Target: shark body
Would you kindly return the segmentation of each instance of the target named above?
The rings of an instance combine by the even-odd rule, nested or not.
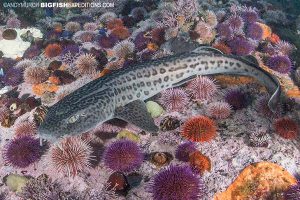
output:
[[[226,74],[251,76],[255,78],[266,87],[271,96],[268,104],[271,110],[275,110],[276,106],[279,101],[281,93],[279,82],[270,74],[259,67],[257,63],[244,59],[219,53],[215,50],[199,48],[194,51],[137,64],[127,68],[116,71],[104,77],[94,80],[78,89],[58,102],[48,109],[46,116],[43,121],[38,130],[41,138],[54,141],[66,135],[76,135],[88,131],[97,125],[113,118],[117,118],[122,119],[139,127],[147,131],[154,132],[158,130],[146,109],[144,102],[147,99],[166,89],[181,85],[198,75]]]

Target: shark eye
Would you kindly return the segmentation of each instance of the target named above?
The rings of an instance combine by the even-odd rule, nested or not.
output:
[[[71,124],[76,122],[79,118],[79,115],[73,115],[75,116],[71,116],[68,120],[68,123],[72,123]]]
[[[68,123],[70,124],[74,123],[80,119],[80,117],[84,117],[87,116],[83,113],[81,114],[77,114],[72,116],[68,119]]]

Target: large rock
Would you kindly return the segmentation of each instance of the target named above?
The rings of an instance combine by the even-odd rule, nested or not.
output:
[[[215,194],[214,200],[239,200],[250,199],[250,197],[260,197],[263,199],[267,198],[274,199],[280,199],[280,194],[284,191],[291,185],[296,183],[298,181],[291,174],[282,167],[276,164],[269,162],[260,162],[252,164],[245,168],[231,185],[223,192]]]

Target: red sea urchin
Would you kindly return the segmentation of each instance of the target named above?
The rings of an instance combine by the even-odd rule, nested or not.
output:
[[[143,154],[135,142],[129,140],[121,139],[109,145],[106,149],[103,154],[103,159],[105,166],[115,171],[125,172],[129,172],[134,170],[140,167],[140,166],[143,161]]]
[[[46,57],[51,58],[58,56],[62,51],[62,47],[58,44],[49,44],[45,49],[45,53]]]
[[[208,100],[212,98],[214,96],[218,89],[218,87],[215,83],[215,80],[212,79],[207,77],[199,76],[198,77],[194,79],[188,84],[187,88],[190,92],[191,93],[193,98],[197,100],[202,101]]]
[[[49,153],[51,165],[53,168],[59,172],[65,173],[69,176],[76,176],[78,171],[82,171],[86,168],[90,168],[90,164],[92,149],[88,142],[81,139],[82,138],[74,137],[70,137],[63,139],[60,143],[55,145],[51,148]]]
[[[10,165],[14,167],[20,168],[24,168],[37,161],[40,159],[42,153],[39,139],[36,139],[32,137],[27,136],[23,136],[23,137],[12,139],[5,147],[3,153],[4,160]]]
[[[267,66],[272,69],[280,73],[287,73],[291,71],[292,65],[291,61],[288,56],[275,55],[275,56],[270,57],[267,62]]]
[[[216,135],[216,127],[215,122],[211,119],[207,117],[199,115],[200,116],[196,116],[192,117],[185,122],[182,126],[181,133],[182,136],[192,141],[197,142],[207,142],[213,139]]]
[[[284,118],[280,118],[276,120],[275,119],[274,126],[275,130],[277,134],[286,139],[294,139],[298,136],[300,128],[299,127],[296,122],[292,119],[287,117],[282,117]]]
[[[202,180],[196,177],[193,173],[190,167],[184,166],[171,166],[166,169],[161,171],[157,174],[155,176],[149,186],[149,192],[151,193],[154,200],[181,200],[183,199],[188,200],[192,200],[201,198],[204,194],[204,189],[203,185]]]
[[[176,88],[175,89],[171,88],[166,90],[161,93],[160,101],[163,106],[169,111],[182,111],[186,106],[189,100],[187,93],[182,89]]]

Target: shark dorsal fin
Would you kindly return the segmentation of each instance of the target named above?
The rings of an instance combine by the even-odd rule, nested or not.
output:
[[[256,58],[252,55],[246,55],[248,56],[243,56],[239,58],[242,59],[242,60],[247,62],[250,63],[255,64],[253,65],[259,66],[259,64]]]
[[[192,51],[193,52],[195,53],[208,52],[220,54],[223,54],[223,52],[218,49],[208,46],[201,46],[197,48]]]
[[[157,132],[158,128],[155,124],[153,119],[148,111],[144,102],[140,100],[136,100],[124,106],[118,107],[115,109],[114,118],[118,118],[133,124],[138,127],[144,130],[151,132]]]

